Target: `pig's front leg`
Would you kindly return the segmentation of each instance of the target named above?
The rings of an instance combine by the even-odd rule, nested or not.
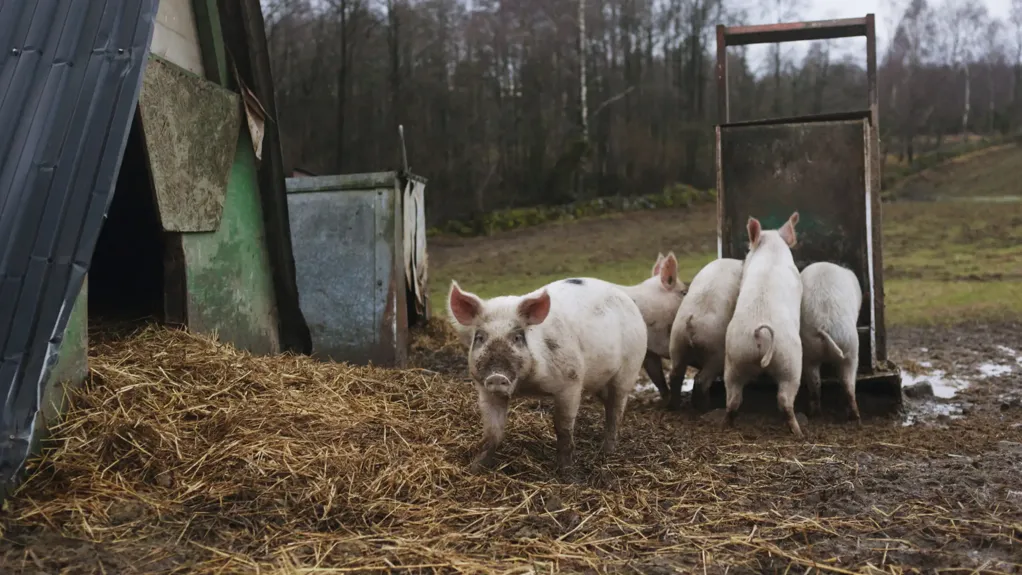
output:
[[[657,388],[663,400],[668,400],[670,396],[670,392],[663,369],[662,360],[660,356],[655,354],[651,351],[647,351],[643,361],[643,366],[648,376]]]
[[[582,386],[578,385],[560,392],[554,398],[554,422],[557,450],[557,466],[560,471],[565,471],[571,467],[574,448],[573,431],[576,418],[580,406]]]
[[[492,464],[494,455],[504,436],[509,404],[509,398],[496,395],[479,388],[479,404],[483,426],[483,439],[470,466],[470,471],[475,472]]]

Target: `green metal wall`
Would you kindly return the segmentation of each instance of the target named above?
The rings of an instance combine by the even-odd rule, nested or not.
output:
[[[42,416],[36,418],[37,431],[34,436],[34,444],[30,451],[38,454],[39,444],[49,436],[49,431],[60,419],[67,407],[67,392],[81,385],[88,376],[88,277],[86,277],[65,329],[63,342],[58,351],[57,363],[51,371],[43,391],[40,412]]]
[[[216,331],[221,339],[255,353],[273,353],[279,351],[275,298],[267,249],[259,193],[256,160],[247,128],[242,126],[218,230],[208,233],[185,233],[182,238],[186,266],[188,323],[190,330],[207,333]]]

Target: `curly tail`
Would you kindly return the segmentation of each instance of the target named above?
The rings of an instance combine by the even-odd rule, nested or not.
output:
[[[686,321],[686,335],[690,347],[693,348],[695,347],[695,343],[693,338],[693,334],[692,323],[693,315],[690,314]]]
[[[758,350],[761,354],[760,366],[765,369],[770,363],[772,359],[774,351],[774,332],[771,326],[767,324],[760,324],[754,331],[754,336],[756,340]],[[764,329],[769,332],[769,341],[764,343],[761,333]],[[767,346],[764,352],[764,345]]]
[[[831,355],[839,360],[845,358],[844,354],[831,337],[826,332],[821,329],[817,329],[817,335],[828,349]]]

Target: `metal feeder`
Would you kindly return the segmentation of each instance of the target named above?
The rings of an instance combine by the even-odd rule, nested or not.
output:
[[[746,221],[750,215],[759,218],[766,230],[780,227],[794,210],[799,211],[798,244],[792,251],[799,270],[819,260],[843,264],[857,274],[864,296],[858,323],[860,346],[857,386],[859,396],[873,396],[859,406],[867,410],[898,411],[902,402],[900,370],[888,359],[884,301],[880,184],[881,154],[879,146],[877,76],[874,14],[861,18],[753,26],[717,27],[717,75],[719,124],[716,129],[716,164],[718,203],[718,257],[744,258],[747,251]],[[728,101],[727,46],[829,39],[866,36],[868,108],[840,113],[731,122]],[[825,389],[834,383],[833,374],[823,372]]]

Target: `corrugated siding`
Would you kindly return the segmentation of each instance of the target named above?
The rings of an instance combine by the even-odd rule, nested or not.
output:
[[[0,393],[4,399],[0,420],[0,479],[5,487],[19,472],[27,456],[44,378],[55,360],[72,305],[82,285],[112,194],[137,99],[159,0],[0,0],[0,351]]]

